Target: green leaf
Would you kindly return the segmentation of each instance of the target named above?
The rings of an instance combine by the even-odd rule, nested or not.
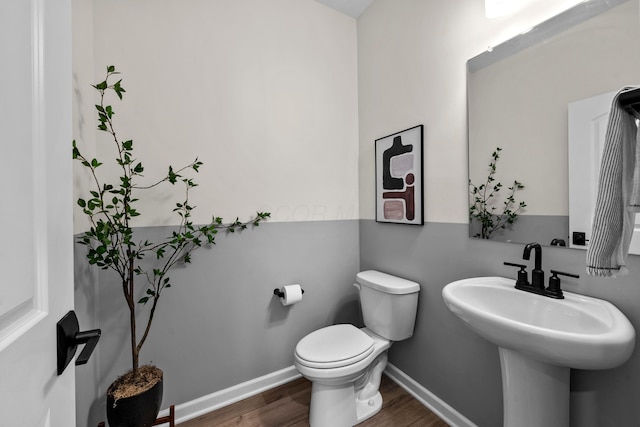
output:
[[[177,182],[177,178],[180,176],[174,172],[172,167],[170,165],[167,177],[169,181],[171,184],[175,184]]]
[[[126,91],[121,85],[121,81],[123,80],[120,80],[114,84],[113,89],[119,98],[120,99],[122,100],[122,93],[126,92]]]

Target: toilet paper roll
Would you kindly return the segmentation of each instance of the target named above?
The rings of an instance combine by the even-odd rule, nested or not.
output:
[[[280,298],[280,302],[281,302],[283,306],[288,306],[296,303],[302,301],[302,290],[300,284],[294,284],[292,285],[287,285],[282,287],[281,290],[283,292],[284,296]]]

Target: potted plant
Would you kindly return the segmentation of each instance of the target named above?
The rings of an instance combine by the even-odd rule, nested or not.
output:
[[[473,237],[485,239],[490,239],[492,234],[498,230],[503,229],[512,224],[516,221],[519,214],[527,205],[524,201],[517,202],[515,197],[516,191],[524,189],[524,185],[516,180],[513,183],[508,189],[506,197],[502,203],[502,209],[498,211],[495,205],[496,198],[503,186],[500,182],[495,182],[495,175],[497,168],[497,163],[500,157],[501,148],[497,147],[495,151],[491,154],[492,159],[489,164],[489,171],[486,182],[476,187],[469,178],[470,194],[472,198],[469,209],[470,220],[473,224],[474,219],[480,223],[481,231]]]
[[[105,97],[115,94],[121,101],[125,92],[121,79],[113,82],[118,74],[114,66],[108,66],[105,80],[93,86],[99,94],[99,103],[95,106],[99,122],[98,129],[108,134],[115,150],[115,163],[120,171],[115,183],[104,182],[97,172],[103,161],[84,157],[73,140],[73,158],[80,162],[90,173],[94,188],[88,198],[78,198],[77,203],[90,222],[90,229],[81,235],[77,241],[88,248],[87,257],[89,264],[113,271],[118,275],[125,304],[129,311],[131,370],[117,379],[107,390],[107,417],[111,427],[126,426],[151,426],[157,417],[162,399],[162,371],[154,366],[139,366],[140,352],[147,339],[161,295],[172,286],[170,272],[175,266],[189,264],[193,250],[215,243],[216,234],[221,230],[232,232],[245,229],[250,225],[257,226],[271,215],[266,212],[258,212],[255,218],[247,222],[235,221],[226,225],[220,217],[214,217],[208,225],[194,225],[191,219],[192,207],[189,201],[189,193],[197,184],[187,175],[198,171],[202,163],[198,159],[180,168],[169,166],[166,176],[150,183],[143,183],[144,165],[134,157],[133,141],[120,139],[114,127],[114,110]],[[131,221],[141,213],[135,208],[142,192],[160,185],[181,185],[184,189],[182,196],[173,209],[181,222],[165,239],[157,242],[136,240]],[[136,325],[141,314],[138,308],[148,306],[142,335],[138,338]],[[153,267],[149,269],[149,257],[154,257]]]

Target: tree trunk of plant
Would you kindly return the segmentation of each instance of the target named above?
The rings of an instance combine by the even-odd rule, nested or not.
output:
[[[139,354],[136,343],[136,328],[135,309],[130,307],[130,314],[131,336],[132,360],[133,372],[137,372],[139,365]]]
[[[490,237],[490,233],[489,229],[487,225],[483,223],[482,225],[481,234],[481,238],[484,239],[489,239]]]
[[[137,373],[139,365],[139,350],[137,345],[136,330],[136,315],[134,295],[134,259],[129,259],[129,267],[127,283],[125,285],[126,293],[125,293],[130,313],[130,330],[131,340],[132,362],[132,367],[134,374]]]

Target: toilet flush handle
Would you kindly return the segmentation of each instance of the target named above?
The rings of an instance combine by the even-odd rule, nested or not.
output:
[[[361,290],[361,285],[358,283],[353,283],[354,288],[355,287],[359,290]]]

